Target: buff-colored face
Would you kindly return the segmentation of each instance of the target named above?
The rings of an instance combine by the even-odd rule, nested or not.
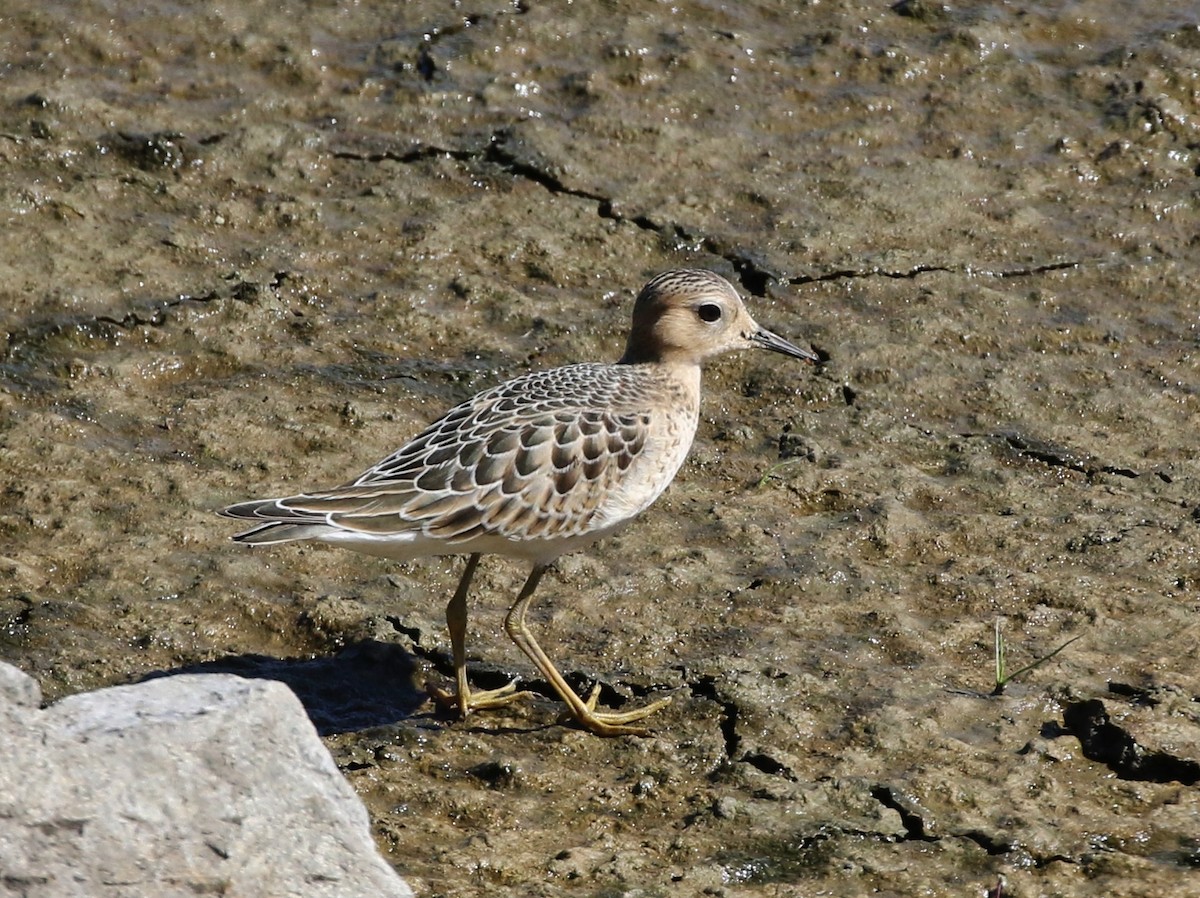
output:
[[[635,303],[633,326],[623,361],[628,363],[661,361],[694,364],[721,353],[735,349],[764,348],[809,361],[817,361],[818,357],[810,351],[800,348],[758,325],[747,312],[737,292],[727,280],[709,271],[696,269],[681,269],[667,272],[654,278],[644,286]]]

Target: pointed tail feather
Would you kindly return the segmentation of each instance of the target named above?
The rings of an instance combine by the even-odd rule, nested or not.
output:
[[[269,522],[235,535],[231,538],[237,542],[252,545],[268,545],[327,536],[331,528],[324,524],[298,524],[278,522]]]

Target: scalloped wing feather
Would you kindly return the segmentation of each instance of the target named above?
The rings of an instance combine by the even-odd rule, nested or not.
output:
[[[602,508],[647,449],[654,408],[662,403],[661,378],[642,366],[576,365],[528,375],[484,392],[451,410],[407,444],[347,485],[310,494],[235,506],[228,511],[236,516],[291,525],[316,524],[377,536],[411,533],[457,543],[487,534],[518,541],[575,537],[612,525]]]

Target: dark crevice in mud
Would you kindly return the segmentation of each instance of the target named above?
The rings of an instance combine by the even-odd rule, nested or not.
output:
[[[169,311],[187,302],[207,303],[219,299],[219,294],[213,291],[200,295],[183,295],[162,301],[149,310],[148,317],[133,310],[118,319],[107,315],[97,316],[94,320],[99,324],[111,325],[123,331],[130,331],[143,327],[160,327],[166,324]]]
[[[977,830],[970,830],[953,834],[958,837],[966,839],[980,847],[990,856],[1002,856],[1013,852],[1013,846],[1009,843],[997,840],[987,833]]]
[[[757,297],[765,296],[770,283],[776,279],[752,263],[744,260],[732,260],[739,277],[740,281],[748,292]]]
[[[49,389],[53,380],[45,377],[46,369],[41,362],[47,352],[53,353],[55,344],[64,341],[74,346],[87,341],[113,343],[124,335],[143,328],[157,328],[167,325],[172,310],[187,303],[207,303],[218,299],[223,295],[215,290],[200,294],[182,294],[166,299],[137,302],[138,307],[118,317],[110,314],[31,316],[20,326],[8,332],[6,343],[0,352],[0,365],[10,369],[7,376],[10,382],[23,388]]]
[[[1079,267],[1082,263],[1078,261],[1063,261],[1013,269],[972,271],[967,272],[974,275],[999,278],[1007,278],[1033,276],[1057,271],[1073,269]]]
[[[386,162],[411,164],[429,159],[441,157],[467,162],[478,161],[489,163],[514,176],[526,179],[541,186],[551,193],[582,198],[599,204],[600,216],[617,220],[630,220],[650,229],[659,229],[647,221],[639,223],[637,219],[627,219],[614,212],[612,201],[592,192],[569,187],[550,171],[533,162],[521,159],[508,145],[508,135],[504,130],[493,133],[483,148],[457,149],[435,145],[419,144],[403,151],[388,149],[375,151],[335,150],[332,158],[373,163]]]
[[[1000,442],[1018,456],[1042,463],[1052,467],[1058,467],[1076,471],[1090,478],[1105,474],[1134,479],[1141,477],[1141,472],[1128,468],[1100,463],[1094,457],[1079,454],[1070,449],[1035,438],[1011,432],[988,433],[982,432],[962,432],[953,435],[965,439],[982,438]]]
[[[1033,276],[1079,267],[1082,263],[1074,260],[1027,266],[1011,269],[978,269],[967,266],[918,265],[908,269],[890,270],[876,266],[860,269],[842,269],[817,275],[804,275],[788,278],[787,282],[792,285],[802,285],[830,281],[879,277],[891,279],[914,279],[923,274],[937,272],[962,274],[970,276],[998,278],[1009,278]]]
[[[295,276],[289,271],[277,271],[269,283],[263,284],[243,280],[236,274],[223,276],[230,286],[198,293],[182,293],[166,298],[133,300],[135,308],[118,317],[112,314],[66,315],[31,317],[20,327],[9,332],[7,342],[0,354],[0,363],[6,363],[31,351],[38,351],[48,343],[60,339],[92,339],[111,342],[121,335],[145,328],[167,327],[172,311],[191,303],[206,304],[226,299],[244,302],[254,302],[264,289],[277,290]]]
[[[1094,460],[1078,458],[1069,450],[1042,441],[1024,437],[1016,434],[1002,434],[1001,437],[1010,448],[1018,454],[1038,461],[1054,467],[1061,467],[1080,472],[1090,477],[1103,473],[1130,478],[1136,478],[1141,475],[1136,471],[1118,466],[1097,464]]]
[[[419,144],[406,151],[384,150],[369,152],[350,150],[337,150],[332,153],[333,158],[338,159],[373,163],[392,162],[403,164],[411,164],[431,158],[444,157],[462,161],[467,161],[480,157],[476,150],[457,150],[433,145]]]
[[[389,615],[384,618],[397,632],[407,637],[413,643],[414,651],[421,649],[421,630],[416,627],[409,627],[404,625],[400,618],[393,615]]]
[[[209,302],[219,297],[216,292],[197,295],[182,294],[169,299],[156,301],[143,311],[130,311],[119,318],[109,315],[81,316],[63,316],[34,320],[20,330],[10,332],[8,346],[9,351],[18,346],[38,343],[44,340],[69,333],[79,333],[102,338],[111,335],[111,330],[130,331],[140,327],[161,327],[166,323],[168,311],[187,302]]]
[[[435,75],[438,69],[433,57],[430,44],[427,41],[418,48],[415,66],[417,72],[424,81],[429,82],[433,81]]]
[[[583,198],[599,203],[603,202],[604,198],[596,194],[566,186],[557,176],[531,162],[522,160],[506,146],[503,136],[498,136],[490,142],[482,155],[483,159],[496,165],[510,174],[527,179],[543,187],[550,193]]]
[[[645,215],[626,216],[617,211],[612,201],[607,198],[599,201],[598,212],[600,217],[619,222],[629,222],[643,230],[659,232],[663,229]]]
[[[787,276],[769,269],[749,251],[725,245],[716,237],[695,233],[677,223],[661,223],[644,214],[627,215],[620,211],[616,200],[591,191],[568,186],[546,166],[521,157],[508,146],[509,134],[505,129],[493,133],[483,149],[457,150],[429,145],[419,145],[403,152],[388,150],[376,152],[334,151],[334,158],[373,162],[390,161],[406,164],[441,156],[462,161],[477,160],[493,164],[512,175],[530,180],[554,194],[580,198],[596,203],[598,215],[606,219],[633,224],[639,228],[672,237],[681,244],[697,248],[723,259],[732,266],[743,288],[753,296],[764,297],[772,283],[784,283],[794,286],[838,280],[877,277],[893,279],[913,279],[925,273],[940,272],[999,278],[1031,276],[1078,267],[1079,261],[1062,261],[1011,269],[983,270],[965,266],[919,265],[903,270],[891,270],[875,266],[861,269],[842,269],[818,275]]]
[[[942,266],[926,265],[921,265],[905,270],[889,270],[877,267],[873,267],[862,269],[842,269],[818,275],[804,275],[787,278],[787,282],[792,285],[804,285],[829,281],[878,277],[893,279],[913,279],[922,274],[932,272],[952,272],[957,269]]]
[[[764,752],[750,752],[742,753],[741,738],[737,733],[740,717],[740,713],[737,703],[720,695],[715,678],[706,676],[688,684],[693,695],[711,701],[721,708],[720,727],[724,742],[725,757],[729,763],[745,763],[767,775],[778,776],[793,782],[799,780],[793,771],[784,763]]]
[[[895,811],[900,817],[905,833],[903,841],[938,842],[945,838],[955,838],[964,839],[974,844],[991,856],[1005,856],[1021,851],[1020,846],[998,839],[993,835],[980,830],[968,830],[949,833],[944,836],[934,834],[922,808],[914,801],[887,784],[877,784],[870,789],[871,796],[883,806]],[[1027,855],[1028,861],[1037,869],[1054,862],[1076,863],[1075,859],[1059,854],[1042,857]]]
[[[1192,702],[1200,703],[1200,695],[1189,695],[1178,687],[1164,684],[1143,687],[1114,681],[1109,681],[1108,690],[1111,694],[1130,699],[1132,704],[1142,707],[1155,707],[1169,698],[1176,698],[1183,697]]]
[[[726,758],[732,761],[736,759],[741,740],[737,733],[739,713],[736,703],[723,698],[718,694],[715,677],[705,676],[689,684],[692,694],[700,698],[704,698],[718,705],[721,709],[720,725],[723,738]]]
[[[951,837],[964,839],[974,844],[992,857],[1019,856],[1022,863],[1030,865],[1035,869],[1041,869],[1057,862],[1072,864],[1078,863],[1077,859],[1061,854],[1042,856],[1030,854],[1026,847],[996,838],[995,836],[981,830],[973,829],[950,834]],[[937,841],[936,837],[928,841]]]
[[[764,753],[747,754],[739,759],[742,763],[746,763],[763,773],[779,777],[796,782],[797,778],[787,766],[773,757]]]
[[[478,161],[489,163],[514,176],[532,181],[553,194],[580,198],[596,204],[598,215],[604,219],[632,224],[640,229],[669,237],[681,244],[701,249],[723,259],[733,267],[741,284],[753,296],[764,296],[770,283],[783,280],[778,274],[768,271],[746,251],[723,246],[714,238],[692,233],[676,223],[661,223],[644,214],[627,215],[620,210],[615,199],[590,191],[568,186],[547,167],[522,157],[509,146],[509,133],[505,130],[494,132],[482,148],[459,150],[429,145],[417,145],[405,151],[388,150],[374,151],[338,150],[333,152],[333,158],[371,162],[388,161],[409,164],[441,156],[461,161]]]
[[[937,841],[938,837],[933,835],[927,831],[925,820],[919,813],[920,809],[911,801],[899,796],[893,788],[887,785],[879,784],[871,788],[870,793],[880,804],[897,812],[901,819],[908,840],[927,841]]]
[[[415,43],[415,56],[409,57],[405,51],[398,59],[386,53],[388,61],[380,67],[393,72],[413,71],[423,82],[432,83],[445,68],[438,64],[434,52],[443,39],[457,35],[467,29],[477,27],[486,20],[495,19],[496,15],[471,13],[461,15],[448,24],[423,26],[393,38],[385,40],[376,48],[377,52],[386,47],[402,47],[408,52]],[[522,1],[511,4],[511,12],[523,15],[528,9]]]
[[[1083,754],[1088,759],[1105,765],[1121,779],[1161,783],[1177,782],[1189,786],[1200,782],[1200,762],[1159,751],[1151,751],[1140,745],[1126,730],[1111,722],[1103,703],[1097,698],[1069,704],[1063,711],[1064,728],[1079,740]]]

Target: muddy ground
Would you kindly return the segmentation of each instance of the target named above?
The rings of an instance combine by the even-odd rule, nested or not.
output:
[[[124,4],[86,0],[1,15],[0,180],[0,655],[38,678],[48,699],[163,672],[225,669],[290,682],[372,814],[381,851],[422,895],[976,895],[1047,896],[1200,894],[1200,441],[1200,216],[1200,16],[1193,3],[972,4],[829,2],[805,4],[283,3]],[[530,369],[619,354],[635,289],[650,275],[676,265],[709,266],[736,281],[761,323],[822,353],[816,368],[762,352],[713,363],[696,448],[667,495],[623,535],[561,561],[532,617],[543,643],[579,687],[598,679],[611,706],[673,696],[648,738],[599,739],[559,722],[550,696],[461,723],[436,714],[421,688],[449,674],[442,611],[462,561],[393,564],[314,546],[246,551],[213,511],[233,501],[346,481],[471,392]],[[490,558],[478,577],[468,646],[480,686],[532,673],[499,625],[525,570]],[[1012,671],[1059,651],[994,694],[997,629]]]

